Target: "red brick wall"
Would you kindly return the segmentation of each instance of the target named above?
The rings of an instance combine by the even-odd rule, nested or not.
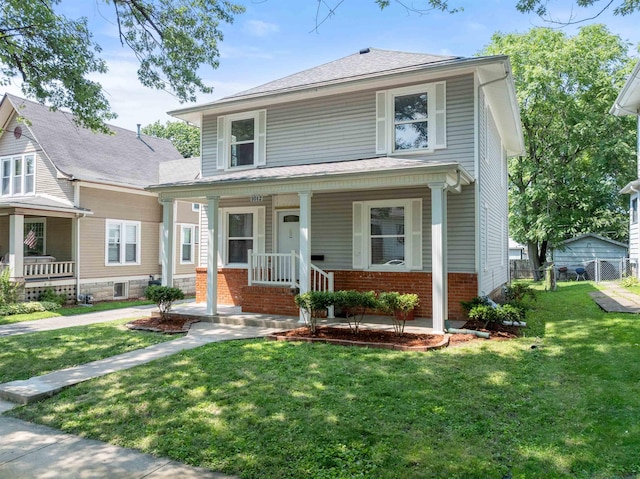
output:
[[[241,305],[244,312],[280,314],[297,316],[298,312],[293,299],[293,294],[289,288],[257,286],[247,286],[247,269],[218,269],[218,303],[223,304]],[[416,311],[417,317],[432,317],[432,294],[431,273],[416,272],[334,271],[334,286],[336,290],[383,291],[397,291],[401,293],[416,293],[420,299],[420,305]],[[468,273],[448,273],[449,295],[448,299],[449,319],[466,319],[459,301],[468,300],[477,296],[477,275]],[[206,268],[196,268],[196,302],[206,302]]]

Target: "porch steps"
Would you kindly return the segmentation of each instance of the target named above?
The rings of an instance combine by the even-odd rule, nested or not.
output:
[[[206,315],[206,306],[198,304],[190,304],[174,308],[168,315],[173,316],[198,319],[203,322],[207,322],[216,324],[258,327],[290,329],[301,327],[298,317],[273,315],[254,313],[240,312],[238,308],[222,308],[218,315],[212,316]]]

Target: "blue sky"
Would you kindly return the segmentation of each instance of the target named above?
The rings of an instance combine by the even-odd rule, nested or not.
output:
[[[201,74],[207,83],[215,88],[213,95],[199,95],[197,103],[211,101],[314,66],[352,54],[365,47],[416,52],[472,56],[488,43],[494,31],[523,33],[534,26],[549,26],[534,15],[523,15],[515,9],[516,0],[450,0],[451,5],[464,7],[464,11],[453,14],[434,12],[425,15],[409,12],[395,1],[382,12],[373,0],[324,0],[323,5],[339,5],[334,14],[315,30],[317,14],[321,20],[329,13],[326,6],[319,9],[317,0],[235,0],[246,7],[246,12],[238,17],[232,25],[220,25],[225,37],[219,48],[221,55],[219,69],[203,68]],[[62,0],[61,7],[72,16],[87,16],[96,40],[102,45],[110,72],[96,79],[103,84],[112,107],[120,117],[110,123],[133,130],[138,122],[144,126],[157,120],[164,122],[171,119],[165,111],[182,107],[170,93],[150,90],[139,85],[136,78],[136,62],[129,50],[120,46],[115,26],[106,19],[113,19],[110,6],[85,0]],[[640,41],[640,12],[628,17],[616,17],[608,13],[589,23],[605,23],[611,31],[632,44],[631,52],[637,52],[636,46]],[[552,0],[552,17],[560,19],[570,19],[572,0]],[[590,13],[574,7],[574,14],[583,18]],[[569,34],[575,33],[580,25],[563,28]],[[15,85],[8,90],[21,94]],[[423,0],[403,3],[419,5]]]

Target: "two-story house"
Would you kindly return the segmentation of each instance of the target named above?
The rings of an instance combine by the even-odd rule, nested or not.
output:
[[[630,201],[629,257],[636,261],[636,272],[640,274],[637,263],[640,259],[640,223],[638,220],[638,202],[640,198],[640,62],[638,62],[619,94],[615,102],[610,111],[610,113],[616,116],[626,116],[630,115],[638,117],[637,161],[638,169],[638,178],[625,186],[620,192],[622,194],[629,194]]]
[[[159,278],[161,271],[161,237],[162,209],[157,195],[143,189],[150,184],[178,179],[196,179],[199,173],[199,159],[184,160],[168,140],[154,138],[116,127],[110,127],[112,134],[97,134],[75,125],[70,114],[7,94],[0,104],[0,268],[9,268],[12,279],[25,282],[25,300],[36,300],[44,289],[51,288],[73,300],[79,295],[91,295],[94,301],[141,297],[151,277]],[[176,202],[172,257],[175,262],[173,283],[188,292],[195,292],[195,266],[198,262],[199,212],[191,203]]]
[[[420,295],[419,316],[432,317],[435,331],[444,330],[444,319],[464,316],[459,301],[494,292],[508,281],[507,157],[523,152],[521,125],[509,59],[504,56],[469,58],[366,49],[360,52],[217,101],[169,112],[174,116],[201,126],[202,176],[199,180],[152,186],[165,205],[164,226],[169,232],[172,227],[172,201],[202,202],[201,268],[197,268],[197,300],[207,301],[207,313],[215,316],[217,303],[241,305],[244,311],[297,315],[291,291],[327,288],[411,292]]]

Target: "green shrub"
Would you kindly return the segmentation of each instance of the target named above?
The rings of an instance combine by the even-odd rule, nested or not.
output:
[[[506,302],[510,303],[514,301],[521,302],[527,297],[535,301],[537,292],[529,285],[525,283],[513,283],[506,286],[505,289],[505,298]]]
[[[379,308],[379,304],[374,291],[365,292],[361,292],[353,290],[339,291],[333,293],[334,299],[334,305],[343,308],[346,313],[346,318],[352,333],[357,334],[360,330],[360,326],[363,320],[367,310],[374,310]]]
[[[297,306],[304,311],[303,317],[312,334],[316,334],[317,328],[317,318],[325,314],[327,309],[335,303],[336,293],[321,291],[310,291],[305,293],[296,295],[294,299]]]
[[[468,314],[470,319],[476,320],[484,323],[484,328],[491,322],[496,322],[501,321],[500,314],[498,309],[486,304],[480,304],[471,308]]]
[[[477,306],[482,306],[480,305],[489,306],[490,303],[487,297],[483,296],[484,297],[477,296],[479,297],[475,297],[468,301],[461,301],[461,304],[464,310],[468,313]]]
[[[162,321],[166,321],[167,317],[166,316],[170,310],[174,301],[184,299],[184,294],[181,289],[172,287],[153,285],[147,287],[145,290],[145,297],[156,304],[159,310]]]
[[[17,282],[10,280],[11,274],[9,268],[5,268],[0,274],[0,306],[1,306],[18,302],[22,288],[24,287],[23,281]]]
[[[497,308],[498,314],[500,321],[523,321],[525,317],[525,309],[522,308],[512,303],[507,303]]]
[[[46,288],[39,296],[38,300],[41,302],[52,302],[57,303],[61,306],[67,302],[67,298],[66,294],[60,293],[62,294],[57,294],[53,288]]]
[[[640,281],[637,277],[633,276],[625,276],[620,282],[621,286],[627,288],[636,287],[640,285]]]
[[[382,292],[378,297],[379,309],[392,315],[394,331],[397,335],[403,335],[406,321],[406,313],[415,309],[419,304],[419,297],[415,294],[401,294],[397,292]]]
[[[0,316],[6,316],[18,314],[27,314],[35,312],[52,311],[59,309],[61,307],[58,303],[42,301],[44,302],[37,302],[15,303],[0,306]]]

